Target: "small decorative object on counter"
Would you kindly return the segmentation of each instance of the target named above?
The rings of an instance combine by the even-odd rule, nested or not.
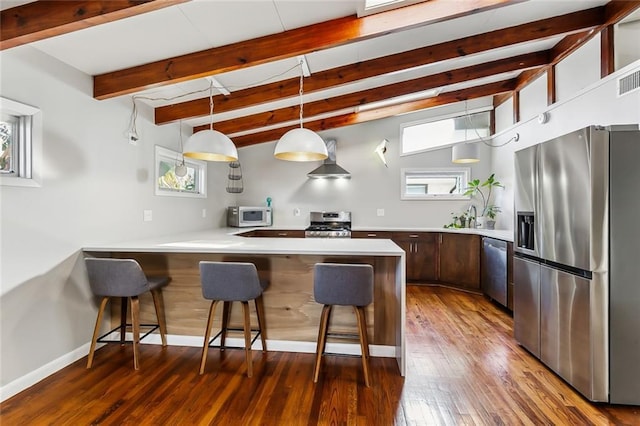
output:
[[[272,199],[271,197],[267,197],[266,201],[267,203],[267,207],[271,207]]]
[[[229,168],[228,181],[226,191],[229,193],[243,193],[243,185],[241,165],[238,161],[234,161],[229,163]]]

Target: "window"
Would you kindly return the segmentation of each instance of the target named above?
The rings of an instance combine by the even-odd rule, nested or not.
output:
[[[0,176],[2,185],[37,186],[39,182],[31,182],[37,175],[34,158],[34,126],[41,127],[41,122],[34,117],[39,113],[39,109],[5,98],[0,97]]]
[[[189,158],[184,158],[184,164],[186,168],[186,172],[183,177],[176,175],[176,166],[181,165],[183,160],[182,154],[156,145],[155,150],[155,194],[163,196],[174,196],[206,198],[206,162]]]
[[[465,142],[476,141],[482,138],[488,138],[490,135],[490,111],[483,111],[473,113],[449,117],[433,121],[412,123],[407,123],[401,127],[401,155],[412,154],[449,146],[461,142]]]
[[[402,169],[401,174],[401,199],[406,200],[460,200],[469,199],[469,197],[463,195],[469,180],[469,168],[449,168],[447,169]]]

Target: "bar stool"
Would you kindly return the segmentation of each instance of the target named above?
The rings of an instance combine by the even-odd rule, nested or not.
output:
[[[227,331],[244,331],[245,348],[245,359],[247,367],[247,376],[251,378],[253,374],[251,346],[260,335],[262,346],[262,351],[266,352],[266,341],[264,319],[264,308],[262,294],[268,285],[268,281],[259,279],[256,267],[253,263],[239,262],[224,262],[200,261],[200,270],[203,297],[212,301],[210,307],[204,338],[200,369],[200,375],[204,373],[208,350],[209,347],[218,347],[222,350],[230,347],[225,345]],[[231,302],[242,302],[244,318],[243,328],[230,328],[228,323],[231,311]],[[221,331],[209,341],[216,307],[219,301],[223,301],[223,310]],[[248,301],[254,300],[258,324],[258,329],[251,330]],[[220,345],[211,344],[220,336]],[[251,340],[251,332],[257,333]]]
[[[87,368],[92,367],[96,343],[114,343],[114,340],[105,340],[105,338],[116,331],[120,332],[120,344],[133,343],[134,363],[134,369],[139,370],[139,344],[140,340],[159,328],[163,347],[166,346],[166,322],[163,308],[161,288],[170,282],[170,277],[146,277],[137,261],[131,259],[85,258],[85,263],[87,270],[91,289],[94,294],[102,297],[97,317],[88,357]],[[98,337],[103,315],[108,301],[116,297],[121,298],[121,325]],[[140,324],[138,296],[148,291],[152,294],[158,324]],[[133,338],[132,342],[125,340],[127,327],[132,328]],[[131,324],[126,323],[128,299],[131,306]],[[140,327],[147,327],[151,328],[140,338]]]
[[[328,332],[330,316],[333,305],[353,306],[357,318],[358,332],[361,348],[364,377],[366,387],[370,387],[369,368],[369,352],[366,321],[364,307],[373,302],[373,269],[372,265],[350,264],[317,263],[314,267],[314,297],[316,302],[324,305],[322,311],[318,337],[314,373],[314,383],[317,383],[319,377],[321,358],[325,351],[327,335],[344,336],[346,334],[334,334]]]

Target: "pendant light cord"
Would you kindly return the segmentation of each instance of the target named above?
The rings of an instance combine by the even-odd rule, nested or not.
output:
[[[213,130],[213,112],[214,108],[213,95],[213,82],[210,83],[209,92],[209,96],[210,104],[209,102],[210,110],[210,130]]]
[[[303,79],[304,75],[303,70],[303,64],[302,59],[299,63],[300,71],[300,76],[299,93],[300,105],[299,112],[300,128],[303,128]]]

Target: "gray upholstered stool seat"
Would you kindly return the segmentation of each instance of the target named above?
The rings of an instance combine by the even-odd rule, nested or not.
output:
[[[369,368],[369,353],[366,321],[364,307],[373,302],[373,269],[372,265],[319,263],[314,266],[314,297],[317,302],[324,305],[322,312],[319,330],[314,371],[314,383],[318,381],[321,359],[325,351],[332,305],[353,306],[358,324],[358,332],[362,354],[362,361],[365,385],[370,387]]]
[[[94,295],[101,297],[101,301],[88,357],[87,368],[91,368],[93,361],[96,342],[110,343],[114,342],[103,338],[119,330],[121,344],[126,343],[125,336],[127,327],[131,327],[133,335],[134,368],[139,370],[139,341],[159,327],[163,347],[166,346],[166,325],[163,307],[161,288],[170,281],[170,277],[147,277],[138,263],[132,259],[85,258],[85,264],[87,269],[90,287]],[[99,332],[104,312],[109,298],[121,297],[121,322],[119,326],[99,337]],[[138,296],[146,292],[150,292],[153,298],[158,324],[140,324],[139,313],[139,301]],[[131,324],[127,324],[127,301],[130,301],[131,309]],[[140,326],[152,328],[140,337]]]
[[[263,353],[266,349],[266,340],[264,320],[264,310],[262,294],[268,285],[268,281],[259,279],[256,266],[252,263],[238,262],[221,262],[203,261],[199,264],[203,297],[211,301],[204,339],[200,370],[200,374],[204,373],[207,355],[209,346],[214,347],[213,342],[220,336],[220,348],[224,351],[227,330],[239,330],[229,327],[229,319],[231,311],[231,302],[241,302],[244,316],[243,327],[245,342],[244,346],[248,377],[252,377],[253,369],[251,347],[254,342],[260,335]],[[223,304],[223,310],[221,331],[210,340],[211,331],[216,306],[221,300]],[[248,301],[254,300],[255,304],[258,326],[257,330],[251,330]],[[255,338],[251,339],[251,331],[256,331]]]

